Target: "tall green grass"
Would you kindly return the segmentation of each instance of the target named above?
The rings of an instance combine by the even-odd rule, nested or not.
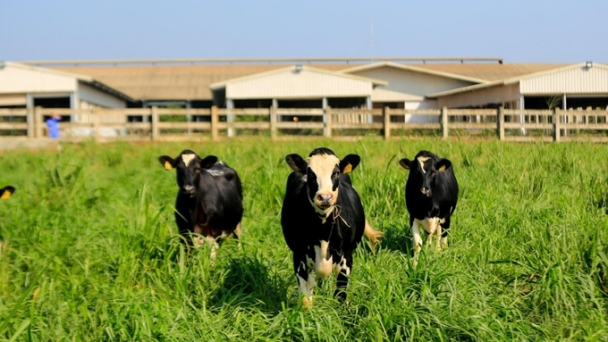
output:
[[[1,184],[18,187],[12,199],[0,202],[0,339],[45,341],[52,340],[167,340],[330,341],[361,340],[605,340],[608,335],[608,164],[608,148],[599,144],[511,144],[496,142],[467,142],[430,140],[390,142],[364,140],[356,142],[312,141],[271,142],[263,138],[219,143],[131,144],[76,144],[63,146],[62,151],[11,151],[0,154]],[[301,311],[289,252],[281,234],[280,211],[288,169],[283,156],[296,152],[304,156],[317,146],[330,146],[340,157],[348,153],[360,153],[363,162],[352,174],[372,225],[386,233],[381,248],[373,254],[366,240],[356,252],[347,305],[342,305],[332,298],[335,277],[318,283],[314,309]],[[223,245],[213,266],[209,263],[209,248],[194,251],[188,256],[179,241],[172,216],[176,190],[175,173],[165,171],[155,159],[162,154],[176,155],[184,148],[218,156],[239,171],[245,192],[242,249],[232,240]],[[403,157],[412,158],[419,149],[427,149],[452,160],[460,186],[459,202],[453,219],[449,250],[423,249],[418,267],[411,265],[409,220],[404,201],[405,172],[396,162]]]

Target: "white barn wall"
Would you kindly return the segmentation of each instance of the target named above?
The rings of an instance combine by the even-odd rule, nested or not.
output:
[[[408,110],[421,109],[437,109],[437,100],[426,100],[418,102],[404,102],[404,109]],[[439,121],[439,117],[420,115],[414,115],[407,114],[405,117],[405,122],[414,123],[433,123]]]
[[[34,69],[18,67],[7,64],[0,71],[0,93],[43,93],[48,92],[52,93],[71,92],[75,91],[77,87],[77,78],[58,74],[44,72]]]
[[[334,75],[303,68],[299,73],[294,70],[285,70],[284,72],[261,75],[258,77],[233,82],[226,84],[226,97],[230,99],[273,99],[310,98],[337,97],[364,97],[372,95],[372,82],[368,81]]]
[[[125,108],[126,106],[125,100],[122,99],[106,92],[104,92],[83,82],[79,82],[78,93],[81,103],[81,108],[85,108],[82,105],[87,106],[90,108],[94,107],[113,108]]]
[[[519,83],[509,85],[499,85],[487,88],[479,89],[474,91],[444,96],[437,99],[437,104],[439,108],[446,107],[450,108],[467,107],[482,106],[494,103],[503,103],[519,101]]]
[[[590,68],[580,67],[563,70],[524,79],[520,80],[521,88],[521,93],[525,95],[544,94],[579,94],[608,93],[608,69],[602,67],[596,66]]]
[[[366,77],[383,80],[388,82],[388,86],[377,86],[372,95],[372,102],[378,102],[410,101],[417,96],[423,101],[425,95],[449,90],[472,85],[475,83],[444,77],[387,66],[386,66],[351,73],[356,75]]]

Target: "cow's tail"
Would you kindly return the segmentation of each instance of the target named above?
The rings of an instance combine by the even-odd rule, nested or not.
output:
[[[382,232],[374,229],[369,223],[366,218],[364,235],[369,239],[371,248],[375,253],[375,246],[380,243],[380,238],[385,234]]]

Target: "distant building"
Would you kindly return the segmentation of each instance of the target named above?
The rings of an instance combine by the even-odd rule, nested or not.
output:
[[[608,104],[608,66],[599,63],[561,64],[504,64],[501,59],[458,59],[428,58],[416,63],[406,58],[383,59],[372,61],[361,59],[282,59],[118,61],[30,62],[45,68],[7,62],[1,70],[12,70],[10,79],[0,77],[0,107],[16,105],[27,106],[58,104],[82,109],[87,106],[128,107],[146,107],[157,106],[191,108],[208,108],[214,105],[225,108],[267,108],[271,106],[287,108],[380,108],[384,107],[412,109],[439,108],[494,108],[500,106],[519,109],[576,108],[606,108]],[[404,118],[408,121],[417,121],[423,118]],[[41,78],[58,80],[44,83]]]

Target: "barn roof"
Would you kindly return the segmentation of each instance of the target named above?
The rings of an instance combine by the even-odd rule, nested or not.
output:
[[[464,75],[454,73],[449,71],[449,68],[447,71],[443,70],[436,70],[420,67],[420,65],[402,64],[391,62],[384,61],[384,62],[375,63],[367,65],[358,66],[341,71],[347,73],[356,73],[361,71],[379,68],[387,66],[399,69],[422,73],[427,74],[460,80],[471,82],[478,83],[486,82],[486,80],[478,78],[471,77]]]
[[[487,81],[488,82],[500,80],[549,70],[570,65],[568,64],[538,64],[515,63],[511,64],[427,64],[417,65],[417,67],[426,70],[440,72],[444,72]]]
[[[211,86],[248,76],[285,68],[286,64],[235,64],[223,65],[159,65],[137,66],[103,66],[63,67],[53,69],[64,72],[75,73],[88,76],[136,99],[143,100],[209,100],[213,99]],[[311,64],[312,67],[333,72],[352,72],[376,67],[381,64],[434,75],[486,84],[493,82],[535,73],[547,71],[567,66],[572,64],[538,64],[516,63],[511,64],[485,63],[467,63],[461,64],[444,62],[423,64],[406,64],[391,62],[383,62],[371,64]]]
[[[215,83],[224,82],[229,80],[283,68],[286,65],[196,65],[194,66],[139,66],[79,67],[61,68],[56,70],[71,72],[76,72],[87,75],[108,84],[136,99],[143,100],[212,100],[212,94],[210,85]],[[314,65],[317,68],[333,71],[338,71],[350,67],[352,65]]]

